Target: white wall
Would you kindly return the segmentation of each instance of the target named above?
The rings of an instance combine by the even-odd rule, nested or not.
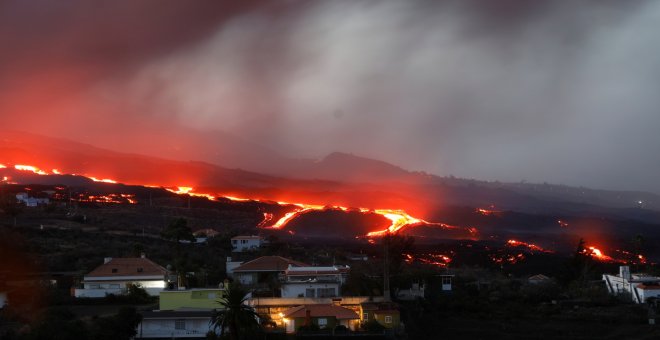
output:
[[[239,252],[246,251],[252,249],[259,248],[261,244],[261,239],[232,239],[232,246],[234,251]]]
[[[253,279],[254,275],[251,273],[239,273],[235,274],[235,277],[241,284],[248,285],[252,284],[254,280]]]
[[[127,284],[137,284],[144,288],[147,293],[152,296],[158,296],[160,292],[164,290],[166,286],[166,282],[163,280],[148,280],[146,281],[134,281],[96,282],[83,282],[83,289],[75,289],[74,293],[75,297],[82,297],[99,298],[104,297],[109,294],[122,295],[127,293]]]
[[[231,261],[231,258],[228,258],[226,264],[226,272],[227,276],[234,278],[233,273],[234,269],[240,266],[243,262],[241,261]]]
[[[210,324],[210,318],[182,318],[178,319],[173,318],[169,319],[145,319],[137,326],[137,338],[188,338],[199,337],[204,338],[208,331],[212,330],[212,326]],[[183,320],[185,329],[175,329],[176,320]]]
[[[337,283],[283,283],[281,287],[281,296],[284,298],[292,298],[301,296],[305,298],[306,289],[310,288],[315,290],[315,297],[319,297],[318,288],[335,288],[335,296],[339,296],[340,292],[339,293],[340,285]]]
[[[102,298],[109,294],[120,295],[125,294],[125,289],[118,288],[116,289],[75,289],[74,296],[77,298]]]

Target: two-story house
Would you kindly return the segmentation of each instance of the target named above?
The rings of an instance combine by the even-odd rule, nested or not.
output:
[[[75,297],[86,297],[97,298],[112,294],[119,295],[126,294],[130,285],[137,285],[145,289],[149,295],[156,296],[166,287],[168,271],[163,267],[155,263],[143,255],[138,258],[114,258],[108,257],[104,259],[104,263],[84,276],[82,283],[83,288],[77,288],[74,293]]]
[[[281,295],[283,298],[292,297],[317,297],[321,298],[328,297],[336,297],[341,295],[340,287],[345,283],[350,268],[346,266],[316,267],[304,266],[289,266],[280,277],[281,281]]]

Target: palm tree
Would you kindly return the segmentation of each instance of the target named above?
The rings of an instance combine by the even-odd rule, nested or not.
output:
[[[230,339],[234,340],[245,339],[252,339],[261,329],[258,319],[257,313],[245,303],[248,298],[247,291],[237,283],[227,284],[226,296],[217,301],[221,308],[214,310],[211,322],[215,330],[218,327],[223,334],[228,331]]]

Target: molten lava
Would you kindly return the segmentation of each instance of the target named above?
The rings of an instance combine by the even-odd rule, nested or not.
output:
[[[593,246],[590,246],[583,250],[583,253],[596,259],[600,261],[607,262],[620,262],[620,260],[616,260],[613,258],[609,256],[604,254],[601,250]]]
[[[396,233],[400,231],[404,228],[420,225],[435,226],[445,229],[461,229],[461,227],[452,226],[442,223],[434,223],[419,219],[412,216],[402,210],[388,209],[379,209],[357,208],[361,213],[374,213],[382,216],[390,221],[390,225],[386,228],[382,230],[378,230],[367,233],[366,237],[377,237],[382,236],[388,233]],[[295,207],[293,211],[287,213],[275,222],[270,224],[274,217],[272,213],[264,213],[264,219],[258,226],[262,228],[275,229],[281,229],[285,228],[287,224],[297,217],[311,211],[319,211],[327,209],[335,209],[345,211],[350,211],[350,208],[342,206],[327,206],[297,203],[292,203],[277,201],[279,205],[291,206]],[[164,189],[176,194],[198,197],[203,197],[213,201],[218,196],[206,193],[195,192],[193,187],[189,186],[178,186],[173,188],[169,187]],[[79,198],[80,201],[113,203],[125,200],[131,203],[137,203],[134,197],[113,196],[109,195],[107,196],[91,196],[87,198]],[[21,171],[29,171],[39,175],[61,174],[61,170],[53,169],[51,173],[42,170],[38,167],[29,165],[15,165],[14,168]],[[106,178],[98,178],[87,174],[83,176],[96,182],[111,183],[118,183],[117,180]],[[239,198],[239,197],[221,195],[223,197],[232,201],[248,201],[263,202],[258,199]],[[478,232],[476,228],[470,227],[468,228],[462,228],[468,231],[471,235],[476,236]],[[136,183],[128,183],[153,187],[153,185],[147,185]],[[0,164],[0,168],[6,168],[7,166]],[[5,182],[9,178],[3,178]]]
[[[119,182],[116,181],[111,179],[98,179],[95,177],[89,176],[88,178],[95,182],[111,183],[115,184]]]
[[[431,265],[441,267],[447,267],[452,261],[451,257],[443,254],[437,253],[428,253],[414,254],[404,253],[404,261],[410,264],[416,261],[423,264]]]
[[[487,216],[500,216],[502,215],[502,211],[492,210],[494,207],[495,206],[490,206],[490,209],[488,209],[480,208],[476,209],[476,212],[482,215]]]
[[[17,170],[24,171],[29,171],[39,175],[48,175],[48,173],[36,167],[28,165],[16,165],[13,167]]]
[[[511,239],[507,241],[507,246],[516,247],[525,247],[532,251],[544,252],[549,253],[553,252],[553,251],[545,249],[541,247],[534,244],[515,240]]]

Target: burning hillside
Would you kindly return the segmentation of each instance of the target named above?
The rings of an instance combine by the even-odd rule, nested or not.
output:
[[[378,237],[388,233],[396,233],[406,229],[418,226],[437,227],[442,229],[457,230],[463,228],[439,223],[431,223],[412,216],[402,210],[384,209],[352,208],[341,206],[327,206],[299,203],[291,203],[277,200],[276,204],[292,209],[276,220],[273,213],[265,212],[263,221],[258,226],[262,228],[279,230],[286,229],[292,221],[308,213],[332,210],[346,213],[350,212],[364,214],[371,214],[381,216],[390,222],[385,228],[367,231],[364,236],[369,237]],[[254,198],[244,198],[227,195],[198,192],[189,186],[177,186],[173,188],[165,188],[170,192],[181,195],[187,195],[206,198],[210,200],[214,200],[219,197],[233,201],[273,202]],[[126,203],[136,204],[137,200],[134,195],[126,194],[112,194],[108,195],[91,195],[72,197],[70,199],[82,202]],[[21,172],[27,172],[41,176],[56,175],[63,175],[60,170],[54,169],[47,171],[38,166],[21,164],[13,165],[0,164],[0,169],[11,169]],[[117,180],[105,178],[100,179],[89,174],[81,175],[95,182],[110,183],[118,183]],[[12,183],[12,176],[3,176],[3,182]],[[465,228],[466,233],[476,233],[474,228]]]

